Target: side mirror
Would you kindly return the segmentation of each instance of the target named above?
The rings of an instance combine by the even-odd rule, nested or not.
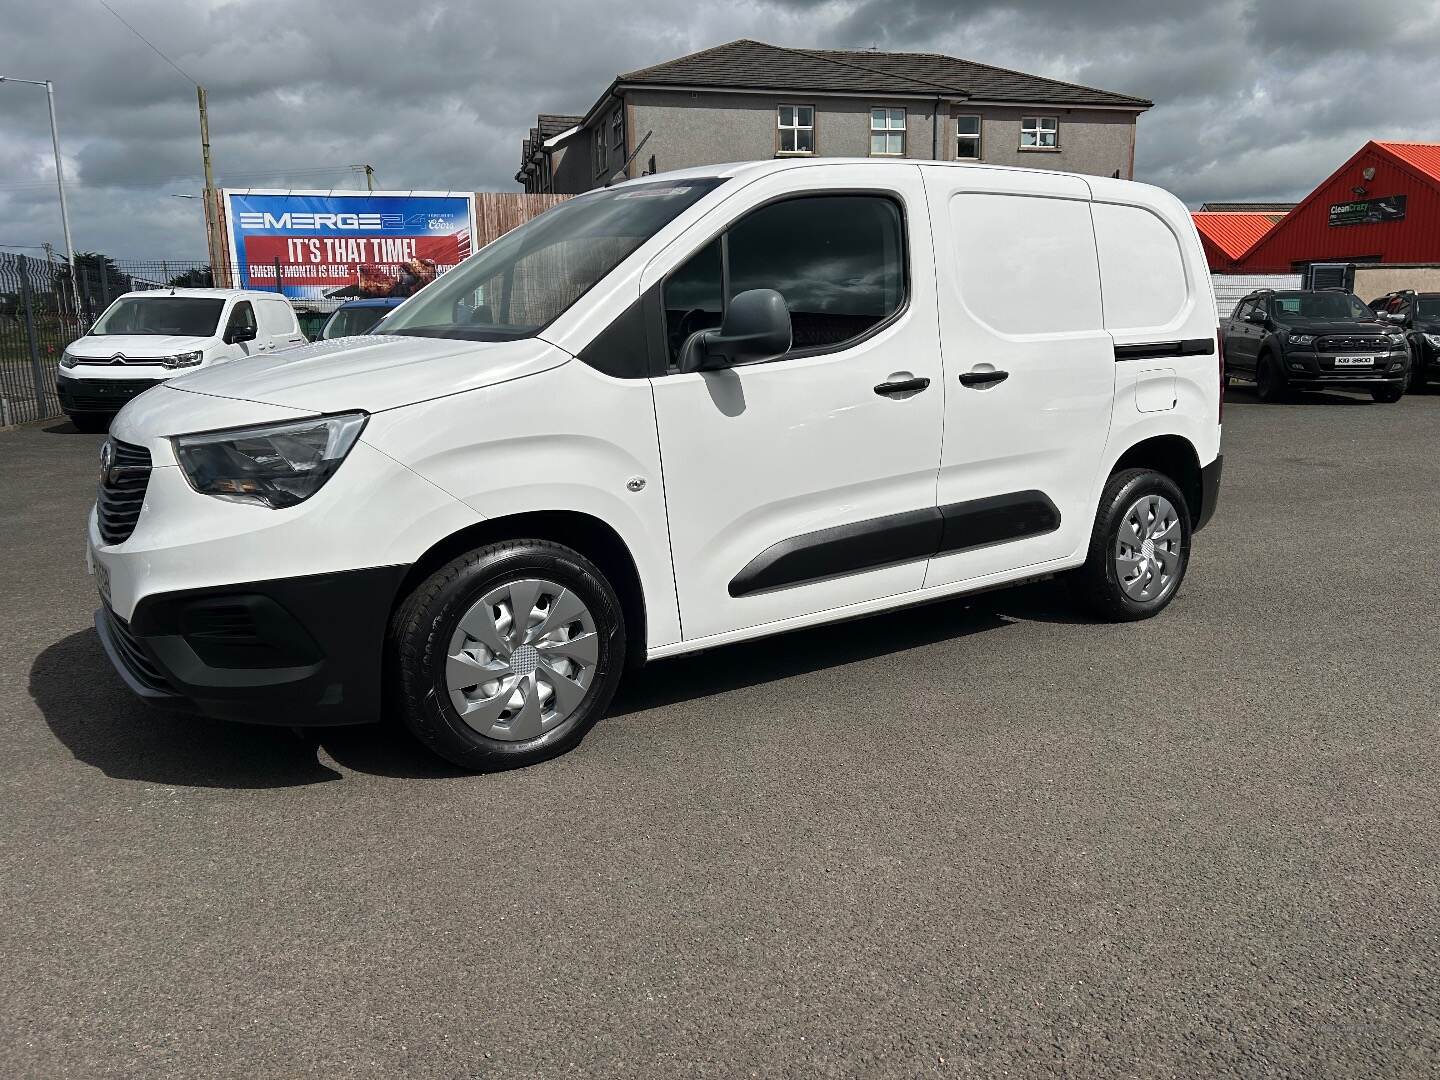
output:
[[[232,344],[253,340],[257,335],[257,330],[254,325],[248,326],[235,326],[227,330],[225,341]]]
[[[730,302],[719,330],[704,330],[691,335],[682,349],[679,366],[682,373],[758,363],[784,355],[791,349],[793,337],[790,315],[782,295],[773,289],[754,289],[737,294]]]
[[[1257,309],[1250,312],[1247,318],[1248,322],[1256,324],[1263,324],[1266,320],[1266,316],[1264,312]]]

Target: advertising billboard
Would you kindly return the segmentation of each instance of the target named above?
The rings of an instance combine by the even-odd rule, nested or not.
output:
[[[469,193],[431,192],[260,191],[226,189],[223,197],[237,287],[274,291],[278,285],[289,298],[335,302],[361,297],[408,296],[468,256],[474,248],[473,194]]]

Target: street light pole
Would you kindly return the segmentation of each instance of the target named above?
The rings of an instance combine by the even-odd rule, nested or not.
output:
[[[78,276],[70,227],[63,175],[63,166],[58,134],[53,83],[49,80],[30,80],[0,75],[0,83],[9,82],[43,86],[46,90],[62,222],[63,233],[70,270],[72,293],[76,318],[80,319],[81,313],[78,286]]]

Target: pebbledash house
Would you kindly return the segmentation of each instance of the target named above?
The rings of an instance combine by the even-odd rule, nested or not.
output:
[[[522,146],[522,163],[515,179],[530,193],[575,194],[601,186],[613,179],[708,164],[775,157],[856,156],[968,161],[1047,168],[1132,179],[1137,116],[1153,105],[1149,100],[936,54],[782,48],[753,40],[740,40],[616,77],[584,115],[541,114]]]

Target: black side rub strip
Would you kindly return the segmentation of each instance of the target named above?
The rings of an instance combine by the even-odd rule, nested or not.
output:
[[[884,567],[1006,542],[1054,531],[1060,525],[1060,513],[1051,500],[1040,491],[1025,491],[886,516],[809,533],[777,542],[750,561],[731,581],[727,591],[734,598]]]
[[[1210,337],[1167,342],[1115,345],[1114,352],[1116,361],[1121,361],[1201,355],[1213,355],[1215,351],[1215,342]]]

